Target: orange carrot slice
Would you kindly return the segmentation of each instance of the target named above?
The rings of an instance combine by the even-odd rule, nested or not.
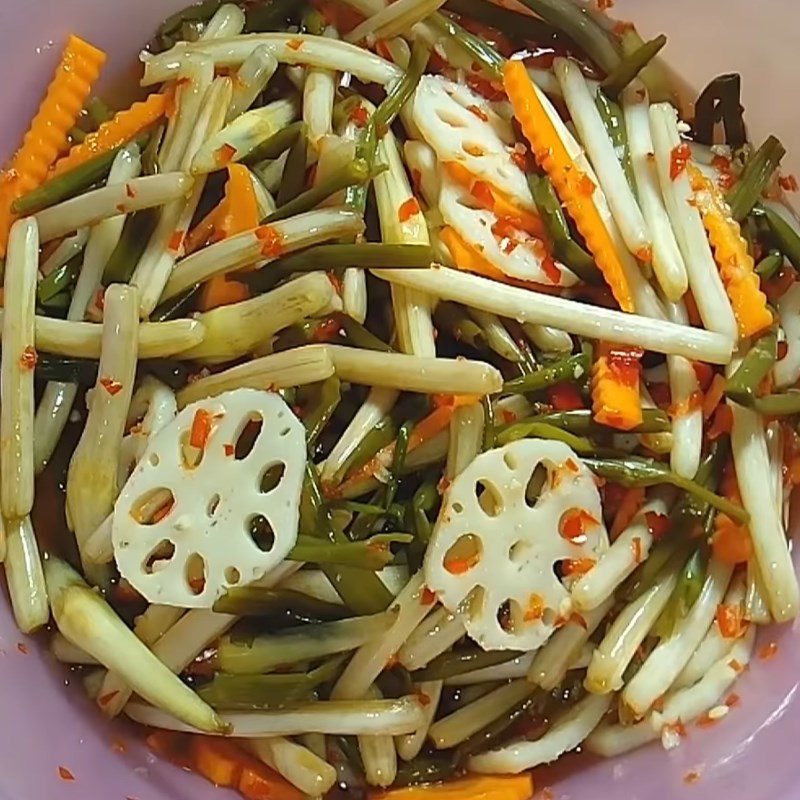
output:
[[[5,255],[10,228],[16,218],[10,209],[14,200],[40,186],[46,178],[48,171],[60,154],[67,150],[69,131],[76,123],[106,58],[105,53],[77,37],[70,36],[45,97],[24,138],[22,145],[12,159],[8,168],[0,177],[0,257]]]
[[[697,206],[708,234],[726,291],[731,302],[741,338],[752,336],[772,324],[773,316],[767,305],[766,295],[761,290],[759,277],[755,271],[754,259],[749,253],[739,225],[732,217],[730,209],[716,185],[702,174],[696,167],[689,165],[688,169]]]
[[[595,188],[593,181],[573,161],[546,111],[522,62],[507,61],[504,68],[504,85],[516,117],[532,148],[536,161],[550,177],[560,198],[585,240],[622,311],[633,312],[634,306],[631,291],[613,241],[592,198]]]
[[[463,778],[437,785],[427,785],[384,791],[378,791],[370,793],[370,800],[529,800],[534,794],[533,780],[530,774],[517,775],[489,776],[468,775]]]
[[[643,418],[639,388],[641,351],[634,348],[627,348],[600,343],[597,348],[598,356],[593,367],[592,384],[593,414],[597,422],[621,430],[630,430],[641,424]]]
[[[68,154],[55,163],[49,177],[55,177],[73,169],[102,154],[112,150],[132,140],[159,120],[167,110],[168,101],[166,93],[153,93],[145,101],[134,103],[130,108],[120,111],[111,119],[103,123],[95,132],[88,134],[84,141],[72,147]]]
[[[712,551],[716,558],[724,563],[736,565],[748,561],[753,553],[753,545],[748,527],[734,520],[726,514],[721,512],[716,515],[714,523],[714,531],[711,538]],[[741,504],[741,496],[733,462],[730,458],[725,466],[720,486],[720,492],[727,499],[735,503]]]

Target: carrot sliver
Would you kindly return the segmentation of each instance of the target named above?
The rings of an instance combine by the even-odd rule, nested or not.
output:
[[[612,540],[621,534],[631,523],[643,505],[645,498],[645,489],[642,487],[631,487],[625,493],[613,520],[609,533]]]
[[[249,299],[251,295],[248,285],[240,281],[222,275],[213,277],[202,286],[198,303],[198,311],[208,311],[226,305],[231,305]]]
[[[198,773],[217,786],[222,787],[237,787],[241,776],[242,764],[245,754],[234,745],[223,740],[217,740],[209,737],[197,736],[192,739],[190,750],[194,768]]]
[[[443,784],[415,786],[385,791],[375,791],[370,794],[370,800],[530,800],[534,791],[533,779],[530,774],[517,775],[479,776],[469,775]]]
[[[168,99],[165,93],[153,93],[145,101],[137,102],[128,108],[119,112],[111,119],[105,122],[94,132],[89,134],[84,141],[72,147],[67,155],[56,162],[49,177],[55,177],[73,169],[102,154],[112,150],[132,140],[160,119],[167,111]]]
[[[49,169],[60,155],[67,149],[69,132],[76,123],[106,58],[106,54],[76,36],[70,36],[43,101],[24,138],[23,143],[0,180],[0,257],[5,256],[10,228],[16,218],[11,209],[14,200],[38,187],[45,181]]]
[[[573,161],[545,109],[523,63],[519,61],[507,61],[504,68],[504,85],[516,117],[531,146],[536,160],[552,181],[559,197],[577,226],[621,309],[631,313],[634,309],[632,294],[613,241],[591,196],[594,190],[594,183]]]
[[[753,553],[753,545],[748,527],[737,522],[727,515],[721,512],[716,515],[714,523],[714,531],[711,538],[712,550],[716,558],[724,563],[736,565],[748,561]],[[724,468],[720,486],[720,492],[726,499],[741,505],[741,496],[733,462],[730,458]]]
[[[643,419],[639,386],[640,374],[639,351],[611,346],[605,343],[598,343],[597,358],[592,369],[592,394],[594,419],[600,423],[621,430],[630,430],[641,424]]]
[[[730,209],[716,185],[702,174],[695,166],[688,167],[696,203],[709,237],[722,280],[734,311],[740,336],[744,338],[754,335],[772,324],[773,316],[767,305],[767,298],[761,288],[753,257],[749,254],[746,241],[742,238],[740,225],[733,219]]]
[[[219,221],[222,232],[226,238],[257,227],[260,221],[257,202],[251,176],[247,167],[241,164],[231,164],[227,166],[229,176],[226,185],[224,203],[224,212]]]

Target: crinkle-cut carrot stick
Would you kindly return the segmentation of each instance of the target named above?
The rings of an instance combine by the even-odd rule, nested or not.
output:
[[[169,102],[166,93],[153,93],[145,101],[137,102],[127,109],[117,112],[114,117],[104,123],[94,132],[87,135],[83,142],[73,146],[67,154],[56,162],[48,177],[56,177],[79,166],[96,157],[129,142],[155,123],[165,114]]]
[[[444,784],[416,786],[385,791],[375,791],[370,794],[370,800],[530,800],[534,791],[533,780],[530,774],[519,775],[485,776],[470,775]]]
[[[749,253],[739,225],[733,218],[730,209],[716,185],[702,174],[695,166],[688,166],[696,203],[709,237],[726,291],[732,304],[740,336],[745,338],[755,334],[772,324],[774,318],[767,305],[766,295],[761,290],[759,277],[755,271],[754,259]]]
[[[15,218],[11,210],[14,200],[42,184],[49,170],[60,154],[68,148],[68,133],[76,123],[106,58],[105,53],[77,37],[70,36],[45,97],[24,138],[23,143],[0,178],[0,257],[5,255],[10,228]]]
[[[624,273],[624,269],[609,233],[592,198],[596,187],[590,177],[578,167],[569,155],[541,101],[523,63],[519,61],[507,61],[504,67],[504,86],[524,134],[530,143],[536,160],[551,179],[561,200],[585,240],[616,300],[622,310],[632,313],[634,306],[631,291]]]
[[[559,294],[558,287],[519,280],[506,275],[498,269],[480,253],[466,242],[454,229],[447,226],[440,230],[439,236],[450,252],[455,268],[459,270],[476,274],[513,286],[539,292],[550,294]]]
[[[621,430],[630,430],[641,424],[643,419],[639,385],[641,368],[640,362],[641,351],[637,349],[612,346],[606,343],[599,343],[597,349],[597,357],[592,369],[592,394],[594,419],[600,423]]]

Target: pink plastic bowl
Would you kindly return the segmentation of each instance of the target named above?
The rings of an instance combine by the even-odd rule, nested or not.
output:
[[[28,640],[18,633],[4,599],[0,604],[0,800],[217,800],[230,795],[151,756],[122,723],[108,724],[87,700],[79,686],[71,686],[67,673],[51,659],[39,638]],[[763,632],[761,642],[777,641],[779,653],[768,662],[756,659],[736,688],[742,702],[714,729],[690,728],[688,742],[668,754],[655,745],[618,760],[570,763],[537,777],[538,790],[549,784],[558,800],[664,800],[695,795],[707,800],[762,800],[800,798],[800,761],[796,752],[800,739],[800,646],[796,626]],[[800,164],[796,88],[799,76],[795,57],[800,18],[797,0],[771,0],[756,5],[750,0],[618,0],[617,15],[635,17],[644,32],[671,35],[665,58],[688,78],[700,85],[718,72],[735,70],[743,72],[750,123],[755,138],[773,130],[783,138],[796,164]],[[135,55],[162,18],[187,0],[0,0],[0,63],[3,67],[0,95],[3,123],[0,133],[0,159],[4,160],[15,148],[40,99],[67,33],[75,32],[107,50],[111,57],[105,73],[118,85],[121,79],[137,80]],[[685,778],[691,771],[700,774],[699,782],[688,786]],[[58,767],[66,768],[75,780],[64,780]],[[118,742],[128,743],[123,753]]]

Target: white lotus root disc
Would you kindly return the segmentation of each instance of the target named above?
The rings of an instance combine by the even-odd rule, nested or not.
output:
[[[608,546],[600,499],[592,474],[568,446],[558,441],[521,440],[479,455],[454,481],[447,492],[425,559],[425,582],[449,611],[462,614],[468,634],[486,650],[505,649],[529,651],[540,647],[573,611],[568,591],[554,570],[562,562],[577,565],[595,561]]]
[[[188,405],[169,425],[152,437],[141,459],[122,491],[115,506],[112,535],[115,557],[121,575],[151,603],[208,608],[227,588],[256,581],[283,561],[297,540],[300,495],[306,457],[305,429],[278,394],[250,389],[240,389]]]

